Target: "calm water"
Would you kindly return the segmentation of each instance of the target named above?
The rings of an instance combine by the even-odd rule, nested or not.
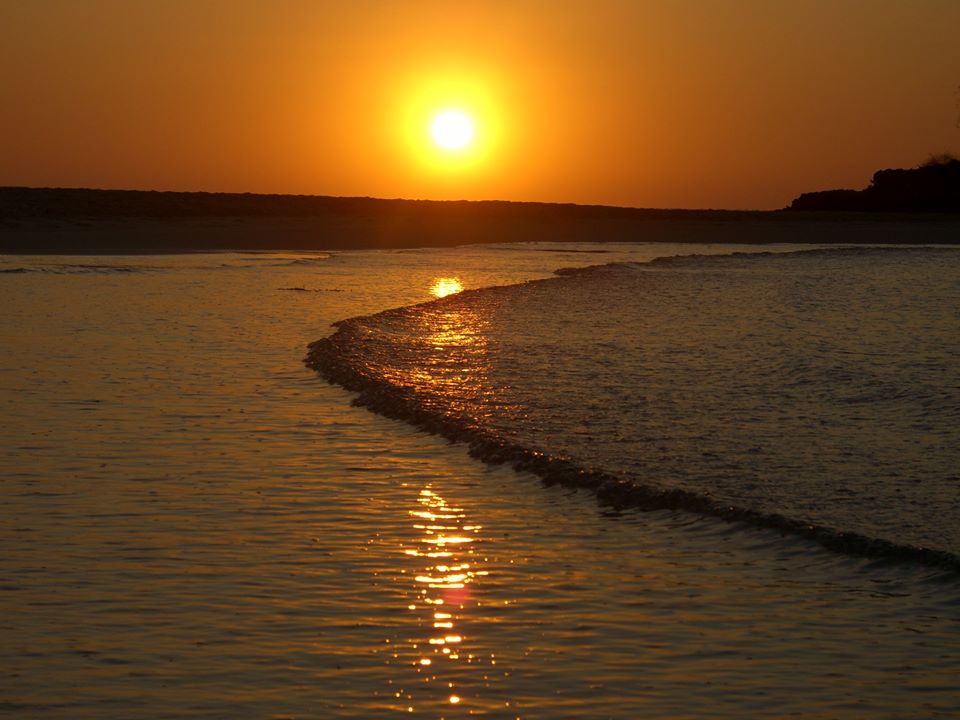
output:
[[[646,260],[707,249],[648,245],[552,248],[534,245],[427,251],[96,258],[0,257],[2,364],[0,368],[0,455],[3,459],[0,576],[0,712],[13,717],[300,717],[811,717],[954,717],[960,710],[956,689],[960,660],[960,585],[953,576],[917,565],[873,563],[825,551],[805,541],[681,512],[613,512],[588,493],[544,487],[534,476],[471,461],[460,447],[349,405],[351,396],[302,366],[306,344],[329,333],[332,321],[426,300],[443,277],[473,288],[548,277],[554,268]],[[728,289],[762,298],[771,276],[815,282],[808,259],[792,256],[759,260],[686,261],[691,265],[613,268],[498,292],[496,306],[465,293],[473,357],[493,358],[484,373],[466,372],[447,355],[423,372],[467,389],[454,412],[468,412],[477,397],[496,398],[497,406],[481,418],[510,418],[503,431],[534,433],[544,445],[569,438],[585,418],[600,425],[566,451],[596,462],[609,460],[611,443],[624,443],[622,471],[639,461],[662,469],[656,480],[699,483],[697,469],[717,466],[691,438],[690,379],[697,368],[691,331],[719,345]],[[922,468],[932,478],[949,451],[951,384],[920,363],[901,382],[935,384],[942,393],[929,399],[934,464]],[[660,332],[649,353],[678,352],[676,382],[637,388],[636,333]],[[730,441],[733,420],[707,417],[731,463],[763,475],[764,461],[797,422],[771,435],[759,454]],[[737,316],[750,358],[765,341],[782,348],[786,331],[765,315],[753,328],[745,308]],[[463,322],[393,338],[412,347],[463,345]],[[841,434],[813,458],[827,467],[836,448],[855,441],[872,450],[884,444],[868,433]],[[919,338],[875,332],[881,350],[889,336],[914,348],[951,321],[943,307]],[[786,496],[822,509],[836,504],[793,493],[747,493],[756,502],[777,504]],[[919,529],[950,547],[952,514]],[[928,489],[913,489],[906,515],[923,518]],[[597,399],[558,398],[557,387],[581,388],[589,381]],[[633,433],[655,438],[668,449],[654,457],[634,455],[645,444]],[[850,493],[872,492],[853,459],[842,478],[860,483]],[[957,370],[948,337],[943,352],[925,358]],[[957,507],[944,481],[936,512]],[[885,266],[886,257],[849,260],[853,267]],[[876,293],[889,305],[890,284],[880,272]],[[824,332],[823,342],[840,354],[849,344]],[[715,492],[727,492],[736,473],[719,474]],[[790,299],[787,290],[766,299],[771,309]],[[644,422],[616,416],[645,407]],[[854,295],[859,284],[824,283]],[[663,337],[670,327],[686,356]],[[811,322],[807,313],[793,309],[792,322]],[[523,375],[527,361],[548,371]],[[600,341],[618,352],[595,352]]]

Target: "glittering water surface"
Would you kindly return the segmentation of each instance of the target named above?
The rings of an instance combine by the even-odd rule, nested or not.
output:
[[[849,248],[790,253],[666,258],[647,264],[611,264],[565,273],[560,278],[463,294],[448,300],[360,319],[342,350],[362,372],[410,391],[421,406],[527,447],[656,488],[681,488],[727,504],[792,517],[845,532],[960,554],[960,253],[955,249],[897,249]]]
[[[0,525],[0,713],[14,717],[113,718],[408,717],[955,717],[957,713],[959,587],[954,577],[914,566],[871,563],[823,551],[810,543],[683,513],[613,512],[587,494],[542,486],[533,476],[474,463],[462,448],[351,406],[349,394],[324,382],[300,363],[308,343],[324,335],[335,320],[427,300],[455,280],[467,289],[549,276],[554,267],[649,259],[679,251],[667,246],[602,246],[606,253],[541,252],[560,249],[533,245],[384,253],[217,255],[114,258],[1,257],[0,455],[3,459]],[[518,418],[535,406],[518,385],[504,383],[538,344],[504,349],[526,311],[475,307],[471,301],[423,334],[401,335],[415,354],[433,346],[435,362],[421,368],[421,382],[490,400],[490,414]],[[571,297],[541,319],[574,329],[588,310]],[[598,399],[616,391],[614,354],[598,385]],[[485,370],[467,372],[449,356],[458,347]],[[663,269],[643,274],[661,294],[670,292]],[[602,343],[626,342],[608,327]],[[737,276],[753,288],[750,267]],[[600,288],[583,276],[573,284]],[[497,352],[500,364],[478,361]]]

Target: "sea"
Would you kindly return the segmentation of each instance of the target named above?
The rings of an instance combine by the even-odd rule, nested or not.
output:
[[[960,712],[960,248],[715,244],[706,235],[684,243],[499,243],[435,249],[100,256],[0,255],[0,716],[22,718],[955,718]]]

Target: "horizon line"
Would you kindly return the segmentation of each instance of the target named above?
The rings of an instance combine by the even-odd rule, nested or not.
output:
[[[605,208],[617,210],[701,212],[777,212],[786,208],[782,207],[771,209],[740,207],[665,207],[622,205],[590,202],[534,200],[513,200],[498,198],[468,199],[464,198],[448,199],[404,197],[385,197],[370,195],[336,195],[308,193],[202,190],[181,190],[146,188],[111,187],[55,186],[10,185],[0,185],[0,191],[13,190],[81,191],[92,192],[118,192],[193,195],[217,195],[331,199],[448,204],[458,203],[568,206],[590,208]]]

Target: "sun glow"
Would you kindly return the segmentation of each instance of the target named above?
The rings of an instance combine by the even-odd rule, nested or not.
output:
[[[395,130],[401,148],[414,163],[414,172],[426,172],[428,176],[440,174],[451,180],[455,178],[462,182],[473,182],[488,175],[500,161],[503,150],[502,98],[493,92],[503,80],[491,74],[458,69],[442,75],[427,77],[421,72],[411,72],[397,85],[398,101]],[[460,196],[463,186],[447,185],[450,194]]]

